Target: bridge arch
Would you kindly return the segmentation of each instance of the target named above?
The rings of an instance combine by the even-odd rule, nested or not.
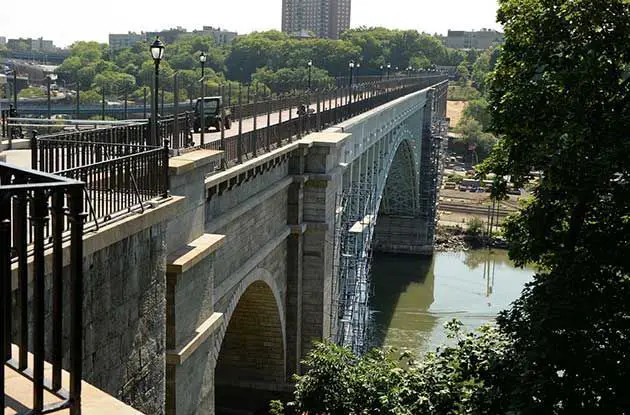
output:
[[[419,189],[417,173],[417,164],[415,145],[414,141],[402,136],[397,148],[394,149],[394,155],[390,164],[386,176],[381,180],[384,180],[383,188],[380,197],[380,206],[376,206],[380,214],[387,214],[413,215],[418,211],[419,199]],[[407,137],[408,131],[402,131],[401,134]]]
[[[258,398],[257,391],[271,385],[283,384],[286,379],[286,350],[285,317],[281,292],[271,274],[262,268],[257,268],[240,283],[232,294],[224,315],[224,321],[215,338],[215,372],[214,376],[215,390],[215,403],[217,410],[240,402],[244,407],[230,409],[255,409],[267,400]]]

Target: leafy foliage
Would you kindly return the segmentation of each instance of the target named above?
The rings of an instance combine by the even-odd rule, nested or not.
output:
[[[33,86],[21,90],[18,94],[19,99],[20,98],[43,98],[47,96],[43,89],[39,87],[35,86]]]
[[[477,217],[473,217],[468,221],[467,226],[466,233],[470,235],[477,236],[482,234],[483,233],[484,225],[483,221]]]
[[[489,102],[493,116],[492,129],[502,137],[497,148],[482,170],[495,172],[499,181],[508,175],[517,183],[528,182],[532,170],[542,171],[542,178],[533,190],[534,198],[518,215],[507,222],[505,235],[510,243],[510,255],[517,263],[536,262],[543,268],[511,309],[503,313],[499,320],[501,328],[515,339],[515,353],[520,357],[513,363],[518,375],[509,383],[512,402],[521,414],[613,414],[630,408],[630,397],[627,393],[630,374],[630,261],[630,168],[628,132],[630,128],[630,42],[630,4],[620,0],[580,0],[549,2],[541,0],[501,0],[498,21],[505,25],[506,42],[489,86]],[[506,186],[495,186],[496,193]]]
[[[297,376],[295,409],[300,413],[339,415],[368,414],[414,415],[419,414],[498,414],[504,409],[504,397],[499,390],[492,385],[501,383],[494,373],[501,373],[499,369],[509,364],[509,341],[494,328],[487,326],[480,328],[478,333],[464,333],[459,322],[454,321],[447,323],[446,328],[455,345],[442,348],[418,361],[410,352],[373,350],[362,356],[357,356],[348,350],[330,343],[316,344],[304,363],[310,369],[302,376]]]
[[[179,37],[174,43],[166,45],[166,56],[160,65],[161,85],[167,92],[173,92],[173,73],[180,73],[180,87],[188,97],[199,96],[201,73],[198,57],[201,52],[206,54],[205,76],[208,88],[215,90],[231,81],[244,84],[258,83],[262,92],[272,87],[275,93],[286,90],[285,84],[301,84],[300,89],[307,84],[307,62],[312,59],[314,66],[312,71],[313,88],[329,85],[332,77],[348,75],[348,61],[355,60],[363,65],[358,75],[381,75],[380,66],[389,63],[403,71],[409,67],[416,69],[426,68],[432,65],[456,65],[467,58],[467,53],[446,48],[436,37],[414,31],[402,31],[379,28],[358,28],[346,32],[341,40],[321,39],[294,39],[279,31],[257,32],[237,37],[230,46],[215,45],[213,37],[200,34],[186,34]],[[77,42],[71,47],[72,55],[57,69],[60,76],[69,84],[79,83],[82,91],[94,89],[98,92],[103,85],[109,97],[121,97],[125,91],[132,94],[138,88],[151,87],[155,65],[149,55],[147,45],[137,44],[132,47],[116,51],[110,50],[106,45],[95,42]]]

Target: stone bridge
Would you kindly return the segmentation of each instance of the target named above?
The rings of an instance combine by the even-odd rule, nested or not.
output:
[[[147,414],[179,414],[252,413],[270,399],[287,397],[291,390],[291,375],[301,372],[300,362],[310,350],[313,340],[332,339],[359,352],[364,351],[371,250],[410,254],[431,254],[434,236],[436,196],[440,178],[440,155],[446,110],[447,83],[443,83],[400,98],[326,130],[311,135],[224,171],[215,171],[222,154],[214,150],[200,150],[169,159],[171,199],[89,234],[84,241],[85,296],[84,305],[84,371],[87,381]]]
[[[300,363],[316,339],[335,339],[361,352],[365,323],[370,248],[392,253],[427,254],[432,252],[441,141],[436,138],[446,114],[446,82],[437,86],[401,98],[324,131],[308,135],[301,140],[226,171],[208,176],[213,154],[201,159],[194,155],[180,156],[181,166],[172,169],[171,193],[187,197],[176,218],[168,224],[167,246],[186,247],[169,257],[167,293],[167,413],[213,413],[216,398],[216,408],[255,409],[270,398],[283,396],[290,388],[291,375],[300,372]],[[180,261],[191,266],[175,266]]]

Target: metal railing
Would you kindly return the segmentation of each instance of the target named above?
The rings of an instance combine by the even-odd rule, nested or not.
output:
[[[156,148],[147,145],[148,124],[142,123],[129,125],[72,132],[67,132],[39,137],[37,131],[33,131],[31,137],[31,168],[50,173],[70,169],[113,159]]]
[[[0,367],[0,398],[3,414],[7,403],[6,374],[7,370],[15,371],[32,382],[32,409],[24,413],[49,413],[69,408],[72,415],[78,415],[81,411],[82,345],[83,263],[83,229],[85,217],[83,200],[84,184],[78,181],[30,170],[17,168],[0,162],[0,294],[1,298],[0,323],[0,353],[2,360]],[[45,258],[44,254],[47,245],[52,247],[52,272],[51,297],[47,297]],[[50,363],[52,367],[52,378],[44,379],[46,327],[51,329]],[[70,239],[70,284],[64,283],[63,274],[64,264],[63,241]],[[62,362],[65,349],[69,354],[69,391],[62,387]],[[44,405],[44,390],[60,398],[60,402]],[[64,341],[63,325],[69,323],[70,327],[68,340]],[[12,268],[17,268],[17,288],[12,285]],[[32,275],[29,276],[29,261],[32,261]],[[50,320],[45,324],[46,314],[50,310]],[[19,321],[16,330],[12,331],[14,321]],[[32,353],[32,360],[29,365],[29,349]],[[12,306],[15,291],[16,307]],[[51,304],[46,304],[46,298],[51,298]],[[69,307],[64,307],[64,301],[69,301]],[[13,316],[14,310],[19,315]]]
[[[170,152],[168,141],[161,147],[138,144],[146,142],[148,133],[148,124],[144,123],[103,129],[89,130],[38,137],[35,132],[31,138],[31,169],[37,170],[79,180],[85,183],[85,209],[89,214],[89,221],[85,229],[96,228],[117,217],[134,211],[143,211],[148,201],[168,194],[168,159]]]
[[[108,160],[56,172],[57,175],[84,182],[86,195],[85,208],[90,215],[85,229],[97,228],[105,223],[132,212],[143,212],[149,201],[159,198],[167,198],[169,186],[168,169],[169,148],[166,142],[164,147],[149,148],[130,154],[121,156]]]
[[[202,147],[208,149],[221,150],[225,152],[224,159],[227,165],[239,164],[258,155],[279,147],[310,132],[318,131],[375,108],[400,97],[429,87],[445,80],[443,76],[417,78],[405,78],[362,85],[351,88],[347,87],[325,91],[315,91],[302,95],[290,103],[299,102],[307,109],[293,116],[293,112],[289,110],[287,120],[282,120],[282,109],[278,114],[279,118],[278,123],[270,124],[260,128],[255,127],[252,131],[242,132],[242,123],[244,118],[239,107],[235,110],[239,120],[234,121],[234,128],[238,128],[238,134],[230,137],[226,137],[206,143]],[[279,97],[280,103],[277,108],[287,108]],[[269,119],[270,110],[267,114]]]

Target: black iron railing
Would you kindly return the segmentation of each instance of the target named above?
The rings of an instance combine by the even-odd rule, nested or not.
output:
[[[121,157],[150,150],[156,148],[151,146],[124,143],[124,139],[101,141],[92,141],[78,135],[50,136],[38,137],[35,131],[31,138],[31,168],[50,173],[71,169],[110,160]],[[142,141],[129,134],[130,142]],[[133,130],[142,133],[142,129],[135,125]],[[117,131],[125,130],[115,127]],[[99,140],[104,137],[95,137]],[[105,135],[109,140],[110,136]],[[75,136],[79,140],[74,140]]]
[[[123,215],[134,212],[143,212],[149,201],[158,198],[168,198],[168,166],[169,150],[167,142],[164,147],[150,148],[132,154],[124,155],[108,160],[66,170],[56,172],[57,175],[85,182],[86,197],[84,206],[89,215],[88,222],[86,228],[98,227]]]
[[[147,124],[134,125],[38,137],[35,132],[31,139],[31,168],[37,170],[79,180],[85,183],[85,209],[89,214],[89,221],[85,228],[95,228],[117,217],[131,212],[142,211],[149,200],[162,196],[166,196],[168,192],[168,160],[169,154],[168,141],[161,147],[124,143],[128,140],[133,143],[146,142]]]
[[[32,410],[24,413],[48,413],[70,408],[70,414],[80,414],[81,401],[82,352],[83,248],[83,229],[85,217],[83,200],[84,184],[78,181],[25,169],[19,169],[4,163],[0,163],[0,293],[1,297],[0,340],[0,350],[2,358],[0,396],[3,414],[12,390],[5,390],[6,370],[15,371],[32,382]],[[46,274],[44,252],[48,245],[52,247],[52,299],[50,304],[46,304]],[[48,310],[50,314],[49,326],[51,334],[50,362],[52,366],[52,378],[44,379],[46,333],[45,320]],[[64,253],[62,245],[64,240],[70,240],[70,283],[63,283]],[[69,390],[64,389],[62,383],[62,361],[65,350],[69,352]],[[61,401],[48,405],[44,404],[44,390],[56,395]],[[69,324],[69,338],[64,342],[64,324]],[[17,277],[17,286],[13,286],[13,272]],[[29,364],[29,350],[32,354],[32,360]],[[64,301],[69,301],[69,305],[64,307]],[[20,322],[16,327],[12,327],[14,322]]]
[[[164,117],[159,120],[159,134],[162,139],[168,139],[173,150],[178,150],[194,146],[192,133],[193,129],[194,116],[194,112],[190,111],[189,111]]]
[[[297,98],[297,102],[301,102],[303,107],[300,112],[289,110],[286,114],[287,120],[282,119],[283,110],[278,113],[279,117],[278,123],[271,124],[268,122],[263,126],[250,131],[242,132],[242,126],[243,117],[238,106],[235,112],[237,118],[233,127],[237,129],[238,134],[230,137],[225,137],[204,143],[203,148],[225,151],[224,158],[228,166],[241,163],[245,160],[279,147],[310,132],[318,131],[375,108],[388,102],[416,91],[427,88],[444,80],[442,76],[431,77],[399,79],[358,86],[354,88],[341,88],[328,91],[314,91]]]

